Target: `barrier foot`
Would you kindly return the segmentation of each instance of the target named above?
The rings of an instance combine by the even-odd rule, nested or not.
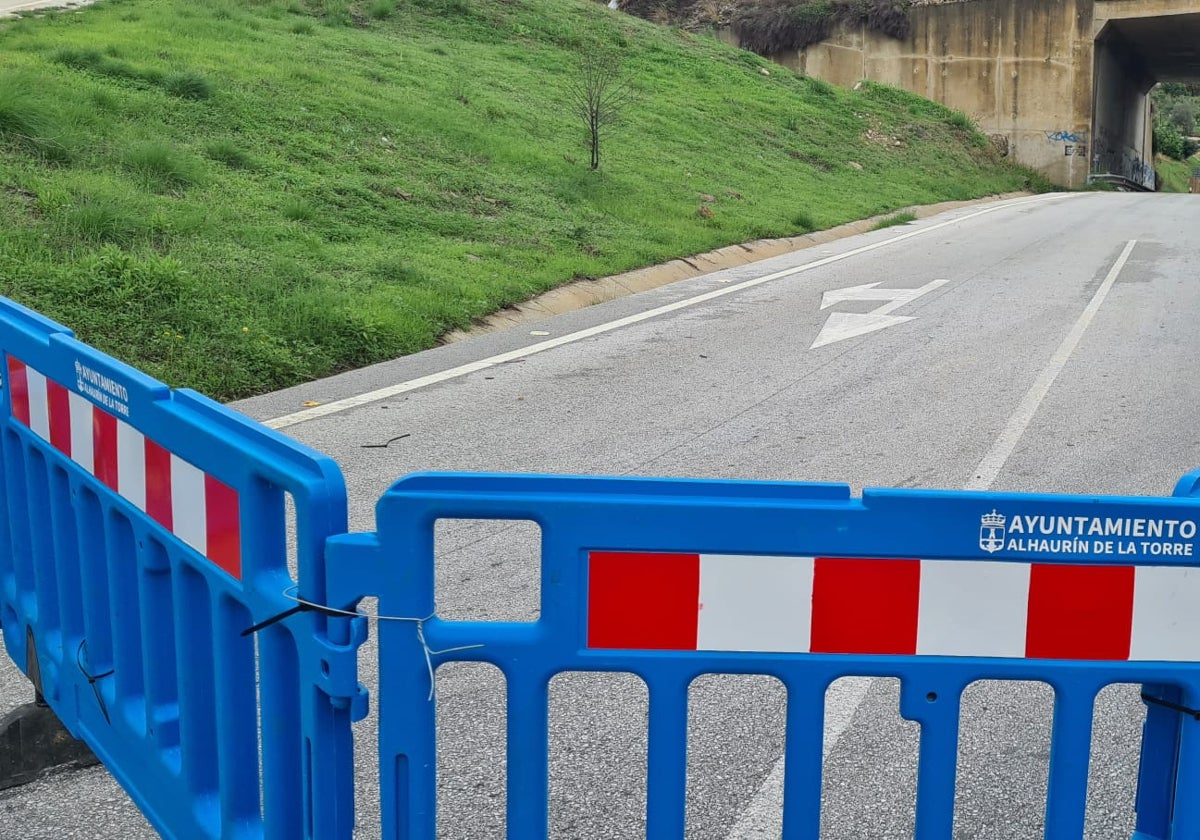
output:
[[[68,731],[43,698],[40,667],[32,627],[26,627],[27,673],[34,687],[35,701],[18,707],[0,719],[0,791],[30,783],[54,770],[90,767],[100,763],[85,742],[77,739]]]
[[[74,769],[92,766],[100,763],[85,742],[75,739],[66,729],[48,706],[34,702],[20,706],[0,719],[0,790],[28,784],[56,769]]]

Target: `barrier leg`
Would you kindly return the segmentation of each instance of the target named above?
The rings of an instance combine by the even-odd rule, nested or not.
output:
[[[1055,702],[1047,800],[1045,837],[1049,840],[1071,840],[1084,837],[1087,806],[1088,780],[1096,689],[1084,690],[1064,684],[1055,684]]]
[[[649,732],[648,745],[647,840],[660,840],[684,836],[686,821],[688,683],[669,679],[662,679],[649,682]]]
[[[1196,713],[1188,714],[1179,713],[1177,717],[1179,721],[1179,746],[1177,760],[1170,840],[1184,840],[1200,836],[1200,798],[1197,794],[1200,790],[1200,721]],[[1180,705],[1193,710],[1200,708],[1200,690],[1190,686],[1182,688]]]
[[[1135,808],[1137,816],[1133,840],[1168,840],[1170,835],[1181,723],[1180,713],[1163,706],[1147,702],[1147,713],[1143,728],[1143,737]],[[1181,700],[1181,690],[1175,686],[1161,685],[1145,685],[1142,695],[1178,705]]]
[[[89,767],[99,763],[87,744],[73,737],[42,698],[37,652],[31,629],[28,629],[26,642],[27,658],[27,673],[34,684],[35,701],[18,707],[0,719],[0,790],[27,784],[56,769]]]

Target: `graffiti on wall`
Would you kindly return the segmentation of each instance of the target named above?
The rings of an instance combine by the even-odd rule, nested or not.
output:
[[[1056,131],[1046,131],[1045,133],[1048,141],[1054,143],[1058,142],[1074,144],[1087,143],[1087,132],[1076,132],[1070,131],[1058,130]]]
[[[1061,144],[1063,148],[1064,157],[1088,157],[1088,133],[1084,131],[1054,130],[1046,130],[1045,134],[1047,141],[1052,144]]]
[[[1101,132],[1094,145],[1091,168],[1092,174],[1113,175],[1118,176],[1152,191],[1156,186],[1156,174],[1152,165],[1146,161],[1138,150],[1124,145],[1118,148],[1110,147],[1106,132]]]

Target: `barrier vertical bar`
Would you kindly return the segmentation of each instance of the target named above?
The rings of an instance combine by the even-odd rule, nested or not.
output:
[[[1087,800],[1088,780],[1095,699],[1097,692],[1059,682],[1054,685],[1055,697],[1048,785],[1045,838],[1049,840],[1073,840],[1084,836]]]
[[[901,687],[901,713],[906,719],[919,721],[920,727],[915,824],[915,837],[919,840],[939,840],[952,837],[956,785],[958,736],[962,686],[951,689],[941,688],[933,691],[906,680]]]
[[[30,503],[28,513],[32,553],[30,571],[36,605],[37,639],[40,648],[50,648],[47,637],[58,630],[58,622],[56,598],[57,582],[47,559],[52,553],[53,536],[50,522],[46,520],[43,512],[49,509],[49,459],[39,453],[36,457],[37,466],[26,475],[27,497]]]
[[[1171,825],[1171,840],[1188,840],[1200,836],[1200,721],[1191,716],[1181,717],[1178,758]],[[1181,687],[1180,704],[1189,709],[1200,709],[1200,689],[1193,684]]]
[[[658,677],[646,677],[648,692],[647,815],[647,840],[673,840],[684,836],[686,821],[688,682],[671,673]]]
[[[125,703],[134,702],[132,698],[139,698],[144,705],[145,698],[144,685],[143,640],[148,629],[142,624],[140,611],[128,609],[125,605],[138,603],[138,570],[135,562],[129,562],[138,555],[129,520],[111,510],[105,520],[106,537],[108,546],[108,574],[110,613],[112,620],[112,676],[108,678],[114,685],[114,697],[126,698]],[[119,716],[124,726],[134,723],[126,717],[127,708],[110,709],[110,714],[115,720]],[[135,718],[138,737],[144,737],[145,707]]]
[[[34,583],[31,555],[32,539],[30,517],[30,497],[28,491],[28,463],[24,450],[26,445],[19,434],[11,433],[8,439],[8,449],[16,452],[11,455],[6,454],[7,486],[17,490],[10,494],[8,511],[12,537],[12,553],[14,592],[10,602],[15,604],[20,601],[19,607],[26,612],[37,607],[31,594]],[[23,629],[15,641],[19,647],[23,644]]]
[[[84,606],[81,594],[82,562],[85,550],[76,527],[76,507],[66,502],[66,493],[55,500],[51,510],[51,519],[58,543],[60,559],[59,576],[60,598],[62,602],[62,627],[64,651],[73,651],[84,631]]]
[[[257,632],[259,661],[272,664],[259,670],[259,689],[261,708],[275,710],[273,714],[265,714],[262,721],[263,809],[267,817],[264,827],[264,840],[286,840],[306,837],[303,817],[308,804],[302,801],[297,808],[296,797],[298,792],[304,798],[301,740],[289,735],[301,729],[296,715],[292,710],[294,685],[299,684],[298,666],[295,644],[286,628],[276,625]]]
[[[544,673],[515,674],[508,670],[507,728],[508,818],[506,837],[511,840],[548,836],[548,679]]]
[[[387,626],[379,628],[381,661],[389,663],[380,673],[380,698],[390,698],[387,713],[380,716],[380,786],[384,799],[384,837],[390,840],[419,840],[436,836],[437,799],[436,778],[436,723],[435,706],[428,696],[429,674],[416,624],[411,622],[387,622]],[[380,597],[380,609],[389,609],[395,600]],[[511,682],[509,688],[509,704],[515,703]],[[510,784],[512,776],[513,755],[509,754]],[[510,750],[520,743],[513,741],[510,733]]]
[[[1162,706],[1147,703],[1143,729],[1141,755],[1135,807],[1137,816],[1135,838],[1146,840],[1164,840],[1169,837],[1182,719],[1178,713]],[[1176,704],[1180,704],[1181,696],[1179,687],[1162,684],[1143,685],[1143,692],[1148,696]]]
[[[211,758],[215,737],[215,706],[213,694],[214,661],[211,595],[204,579],[199,572],[184,566],[177,566],[175,572],[175,608],[181,620],[177,622],[178,695],[181,725],[181,756],[182,776],[197,803],[197,819],[213,831],[218,827],[219,814],[212,811],[218,788],[215,762]]]
[[[178,772],[180,755],[179,704],[177,686],[176,632],[171,617],[173,613],[170,566],[165,550],[158,540],[146,536],[139,542],[138,557],[143,626],[154,630],[146,635],[143,657],[148,729],[153,732],[157,748],[169,761],[173,769]]]
[[[79,509],[77,521],[81,534],[93,534],[95,538],[89,547],[81,545],[80,561],[81,565],[82,598],[84,605],[84,619],[83,634],[77,649],[65,653],[72,658],[85,655],[91,674],[104,673],[112,669],[112,631],[108,575],[107,538],[104,528],[104,519],[99,502],[94,493],[85,490],[78,493],[77,500]],[[91,704],[95,702],[92,697],[83,697],[81,703]]]
[[[259,814],[258,760],[259,750],[253,643],[241,635],[241,629],[252,623],[247,610],[230,599],[217,596],[212,605],[213,614],[215,659],[220,665],[215,669],[214,680],[215,708],[222,732],[217,744],[217,775],[221,798],[223,825],[231,825]]]
[[[790,679],[787,683],[787,707],[782,835],[784,840],[817,840],[820,834],[825,712],[827,684],[814,685]]]

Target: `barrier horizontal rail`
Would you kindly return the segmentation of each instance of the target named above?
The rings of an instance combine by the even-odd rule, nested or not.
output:
[[[361,621],[307,613],[247,635],[243,631],[294,606],[283,594],[294,582],[288,563],[287,495],[293,499],[299,592],[322,599],[324,540],[346,529],[346,497],[340,471],[327,459],[190,391],[171,389],[74,339],[68,330],[14,303],[0,300],[0,347],[4,360],[3,419],[0,423],[0,621],[8,654],[27,671],[36,660],[43,697],[71,733],[87,742],[163,836],[178,838],[349,836],[352,825],[351,719],[366,708],[355,674],[355,649],[366,631]]]
[[[436,704],[430,701],[432,669],[451,661],[491,662],[504,673],[507,702],[507,837],[547,837],[548,686],[553,675],[567,671],[621,671],[641,677],[649,695],[646,836],[651,840],[684,837],[688,689],[693,679],[708,673],[764,674],[778,678],[788,690],[783,837],[819,837],[825,691],[834,680],[848,675],[900,678],[900,714],[921,725],[915,835],[920,840],[952,837],[960,700],[965,687],[980,679],[1041,680],[1056,691],[1045,837],[1083,837],[1094,701],[1112,683],[1143,682],[1169,691],[1184,704],[1200,705],[1200,574],[1196,543],[1200,504],[1192,498],[1117,498],[871,489],[854,499],[844,485],[429,474],[399,480],[377,504],[377,533],[335,537],[330,543],[327,589],[333,603],[348,607],[366,595],[377,596],[379,613],[413,620],[379,623],[379,757],[383,803],[383,836],[425,840],[436,836]],[[542,531],[541,606],[537,621],[497,623],[446,621],[435,616],[433,527],[438,519],[532,519]],[[1175,796],[1174,779],[1192,779],[1200,763],[1195,729],[1160,733],[1177,755],[1153,797],[1149,786],[1139,804],[1140,839],[1196,837],[1200,797]]]

